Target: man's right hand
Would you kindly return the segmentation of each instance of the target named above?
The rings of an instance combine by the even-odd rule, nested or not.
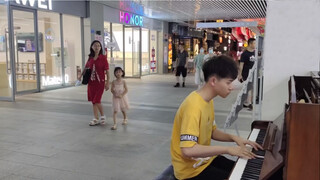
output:
[[[255,154],[248,150],[248,148],[244,146],[245,147],[235,146],[231,146],[233,147],[229,147],[228,150],[228,154],[232,155],[233,156],[237,156],[241,158],[250,159],[255,158],[256,156]]]

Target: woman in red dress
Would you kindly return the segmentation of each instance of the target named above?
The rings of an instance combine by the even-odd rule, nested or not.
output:
[[[107,91],[109,88],[109,67],[108,62],[105,56],[104,55],[103,56],[101,43],[96,40],[91,43],[90,50],[89,58],[85,66],[85,69],[90,68],[91,70],[91,76],[89,79],[87,89],[88,101],[91,101],[93,105],[93,111],[94,117],[92,121],[90,121],[89,125],[92,126],[100,124],[104,125],[106,120],[106,118],[104,114],[103,108],[101,104],[101,100],[104,90]],[[100,119],[99,116],[99,112],[100,114]],[[104,77],[107,76],[107,78]]]

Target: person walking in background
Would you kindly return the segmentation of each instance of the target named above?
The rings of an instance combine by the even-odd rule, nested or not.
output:
[[[238,68],[236,62],[229,57],[223,55],[212,58],[205,62],[202,69],[204,74],[205,84],[198,90],[190,93],[181,104],[175,116],[172,131],[170,153],[171,151],[171,159],[174,170],[175,179],[190,179],[194,180],[213,179],[222,180],[227,179],[234,165],[234,161],[225,158],[222,154],[227,154],[244,158],[251,159],[257,157],[254,153],[248,150],[245,145],[251,145],[255,150],[262,149],[260,145],[255,142],[244,139],[240,137],[225,133],[217,129],[215,122],[213,98],[217,96],[225,98],[230,94],[233,88],[232,85],[233,80],[237,78]],[[224,142],[235,142],[237,146],[211,146],[211,139]]]
[[[207,53],[204,57],[204,62],[211,58],[215,55],[213,49],[213,47],[210,47],[208,51],[208,55]]]
[[[93,113],[94,117],[92,121],[89,122],[89,125],[92,126],[99,125],[100,123],[104,126],[106,119],[103,108],[101,104],[101,101],[103,93],[109,89],[109,66],[108,62],[106,58],[103,54],[101,43],[96,40],[91,43],[90,48],[90,52],[88,60],[82,73],[82,75],[84,74],[86,69],[91,69],[91,75],[88,82],[87,89],[87,93],[88,101],[91,101],[93,106]],[[99,116],[99,112],[100,114],[100,119]],[[80,80],[81,76],[79,79]]]
[[[195,58],[194,63],[194,67],[196,71],[195,74],[195,84],[199,85],[198,86],[198,88],[199,90],[202,85],[204,81],[203,76],[202,67],[204,59],[205,54],[204,53],[204,48],[202,47],[200,48],[200,52]]]
[[[177,58],[176,65],[177,63],[176,72],[176,78],[177,82],[175,86],[173,87],[180,87],[180,83],[179,82],[181,73],[183,77],[183,80],[182,87],[185,87],[185,79],[187,75],[187,68],[188,58],[188,54],[184,49],[184,48],[183,44],[179,44],[179,51],[177,55],[178,56]]]
[[[244,81],[246,81],[249,73],[249,70],[253,67],[255,58],[255,44],[256,46],[255,40],[254,38],[250,38],[248,41],[248,46],[247,48],[241,55],[239,68],[238,79],[241,83]],[[244,102],[243,107],[248,108],[248,110],[252,110],[253,109],[252,104],[252,90],[251,88],[248,92],[248,96],[246,102]]]
[[[127,123],[127,116],[126,112],[129,108],[129,105],[127,95],[128,89],[125,80],[123,80],[123,78],[125,74],[121,67],[116,67],[114,70],[114,74],[116,78],[116,80],[112,81],[111,87],[111,91],[113,95],[113,118],[114,124],[111,128],[111,130],[116,130],[117,128],[117,124],[116,120],[117,112],[121,111],[123,115],[123,120],[122,125],[126,125]]]

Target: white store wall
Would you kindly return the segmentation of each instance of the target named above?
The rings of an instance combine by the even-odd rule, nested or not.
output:
[[[319,71],[320,61],[320,0],[283,0],[279,1],[269,0],[268,2],[266,22],[266,29],[264,45],[265,49],[263,57],[264,57],[264,81],[262,115],[262,120],[275,120],[284,110],[284,104],[288,102],[288,81],[290,76],[294,75],[298,75],[302,76],[306,75],[310,75],[310,71]]]

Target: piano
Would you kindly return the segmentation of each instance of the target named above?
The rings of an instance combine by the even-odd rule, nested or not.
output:
[[[319,150],[320,108],[319,96],[320,88],[320,78],[309,76],[292,76],[289,81],[288,85],[289,93],[289,103],[285,104],[284,115],[273,121],[254,121],[251,126],[251,131],[248,139],[256,142],[263,146],[264,150],[255,151],[254,149],[251,151],[260,156],[258,158],[249,160],[241,158],[238,159],[229,177],[229,180],[319,180],[320,163],[319,159],[320,149]]]

